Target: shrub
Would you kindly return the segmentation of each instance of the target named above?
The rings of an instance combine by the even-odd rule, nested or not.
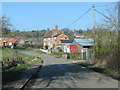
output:
[[[48,48],[48,45],[45,45],[45,50],[49,49]]]

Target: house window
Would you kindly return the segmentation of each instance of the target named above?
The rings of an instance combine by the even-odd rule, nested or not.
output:
[[[64,38],[67,39],[67,37]]]
[[[50,42],[48,42],[48,45],[50,45]]]
[[[12,40],[12,38],[9,38],[9,40]]]

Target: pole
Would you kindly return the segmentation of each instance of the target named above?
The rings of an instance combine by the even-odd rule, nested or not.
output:
[[[94,60],[95,58],[95,53],[96,55],[95,51],[96,43],[95,45],[96,41],[95,42],[96,36],[95,38],[96,34],[96,30],[95,32],[96,25],[95,14],[95,5],[93,4],[92,10],[93,22],[93,27],[92,25],[93,29],[93,34],[94,44],[94,48],[93,46],[94,50],[93,52],[94,56]]]
[[[94,31],[96,27],[96,23],[95,14],[95,5],[93,4],[92,10],[93,22],[93,27],[92,25],[93,29]]]

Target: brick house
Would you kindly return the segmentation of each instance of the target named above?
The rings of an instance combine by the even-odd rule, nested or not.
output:
[[[44,36],[43,42],[44,48],[47,44],[49,48],[49,49],[54,47],[56,45],[61,44],[61,41],[59,40],[69,40],[68,36],[64,34],[64,30],[61,31],[61,33],[58,29],[58,27],[56,24],[55,29],[51,30],[48,28]]]
[[[14,45],[14,44],[16,40],[15,38],[9,37],[0,37],[0,47],[10,46]]]

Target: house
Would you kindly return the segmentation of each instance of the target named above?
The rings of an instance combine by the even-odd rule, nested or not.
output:
[[[69,40],[68,36],[64,34],[64,30],[61,31],[61,33],[58,29],[58,27],[56,24],[55,29],[51,30],[48,28],[44,36],[43,42],[44,48],[47,44],[48,48],[48,49],[55,48],[53,47],[61,44],[62,44],[61,40]]]
[[[31,38],[25,37],[17,37],[15,38],[17,42],[21,45],[28,44],[32,44],[32,42]]]
[[[0,47],[13,46],[16,40],[14,37],[0,37]]]

